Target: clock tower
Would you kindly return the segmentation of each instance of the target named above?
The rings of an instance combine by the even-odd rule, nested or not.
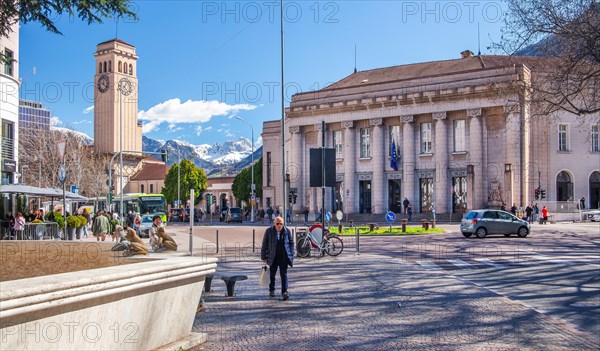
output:
[[[142,151],[142,125],[137,121],[138,103],[137,56],[135,52],[135,47],[118,39],[113,39],[97,45],[97,49],[94,55],[96,59],[94,82],[94,141],[95,147],[98,152],[115,154],[121,151]]]

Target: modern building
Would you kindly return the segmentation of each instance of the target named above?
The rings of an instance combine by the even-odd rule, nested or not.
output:
[[[4,55],[5,61],[0,60],[0,116],[1,130],[0,135],[1,139],[0,146],[0,150],[1,184],[11,184],[18,183],[18,160],[19,150],[18,146],[19,134],[18,122],[19,120],[19,90],[20,86],[19,73],[19,24],[15,23],[7,37],[0,37],[0,52]]]
[[[326,165],[326,169],[335,171],[336,186],[326,191],[325,208],[330,211],[342,210],[346,214],[400,212],[404,197],[410,201],[415,213],[447,214],[464,212],[470,209],[509,207],[514,203],[518,206],[525,206],[535,200],[536,189],[544,191],[546,197],[538,202],[548,205],[551,211],[572,210],[579,199],[585,196],[587,207],[597,208],[600,201],[600,181],[599,116],[577,116],[564,112],[542,117],[528,102],[524,87],[534,87],[531,79],[553,65],[552,59],[536,57],[477,56],[466,50],[460,59],[420,63],[356,72],[320,90],[295,94],[286,112],[285,129],[286,189],[295,191],[297,198],[294,211],[308,206],[312,213],[321,207],[321,188],[309,187],[309,149],[323,147],[322,138],[324,132],[326,147],[335,149],[335,161]],[[263,206],[280,206],[289,196],[283,193],[281,121],[264,122],[263,136]]]
[[[19,100],[19,132],[23,134],[29,131],[49,131],[50,127],[51,111],[45,108],[41,103],[33,101],[23,100]]]

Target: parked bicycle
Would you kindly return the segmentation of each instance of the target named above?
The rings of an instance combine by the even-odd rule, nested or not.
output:
[[[328,229],[327,231],[326,229],[320,244],[317,240],[309,231],[301,234],[297,244],[297,252],[299,257],[307,257],[311,254],[311,249],[314,248],[318,249],[321,257],[325,253],[331,256],[336,256],[340,254],[343,250],[343,241],[338,237],[334,235],[329,235]]]

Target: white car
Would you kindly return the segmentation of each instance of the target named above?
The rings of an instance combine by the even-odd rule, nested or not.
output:
[[[600,210],[595,210],[587,213],[587,219],[594,222],[595,221],[600,221]]]
[[[141,219],[141,225],[140,223],[139,233],[140,237],[149,237],[149,231],[152,226],[153,222],[153,215],[143,215]]]

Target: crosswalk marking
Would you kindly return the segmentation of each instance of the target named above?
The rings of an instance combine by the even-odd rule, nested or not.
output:
[[[495,268],[500,269],[505,268],[505,265],[498,263],[495,262],[487,258],[475,258],[476,261],[481,262],[488,265],[492,266]]]
[[[447,261],[456,266],[462,268],[472,268],[472,265],[462,260],[458,259],[448,259]]]
[[[441,267],[431,262],[427,261],[417,261],[417,265],[418,264],[426,268],[431,269],[437,270],[441,270]]]
[[[545,261],[556,264],[563,265],[573,265],[573,263],[571,262],[558,259],[538,254],[534,254],[536,255],[531,255],[528,257],[532,258]]]

